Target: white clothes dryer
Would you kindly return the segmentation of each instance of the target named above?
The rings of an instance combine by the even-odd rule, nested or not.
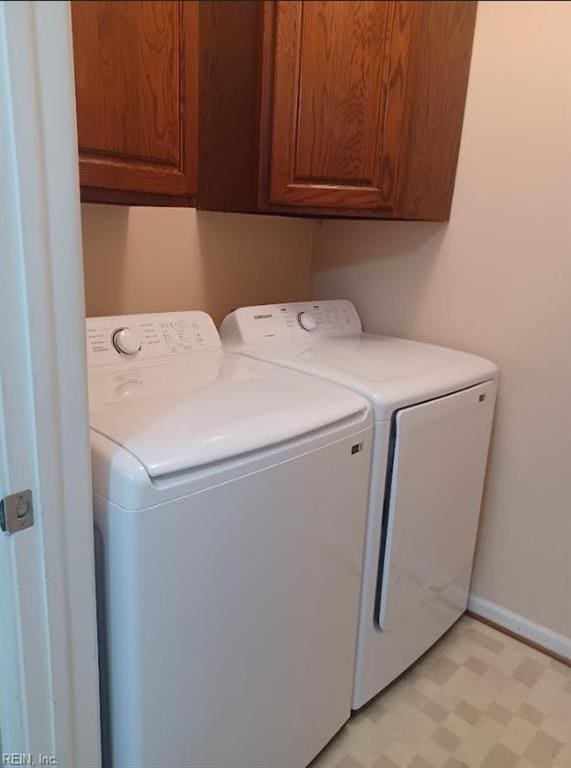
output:
[[[371,409],[365,399],[343,388],[269,364],[221,352],[219,336],[210,317],[200,311],[88,319],[87,324],[90,417],[97,555],[106,765],[115,768],[156,768],[163,765],[190,768],[304,768],[350,716],[360,579],[372,437]]]
[[[497,366],[483,358],[427,344],[364,333],[355,307],[348,300],[309,302],[241,308],[228,315],[220,328],[224,349],[300,371],[346,386],[369,399],[375,419],[373,457],[364,559],[353,704],[358,709],[426,651],[466,611],[498,377]]]

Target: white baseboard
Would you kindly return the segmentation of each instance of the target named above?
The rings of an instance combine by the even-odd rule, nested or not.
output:
[[[530,641],[539,645],[552,652],[571,661],[571,638],[560,634],[544,626],[529,620],[497,604],[471,593],[468,604],[468,609],[474,613],[500,626],[517,634]]]

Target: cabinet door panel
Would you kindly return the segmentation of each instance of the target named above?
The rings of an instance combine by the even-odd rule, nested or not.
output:
[[[389,5],[360,2],[352,3],[351,14],[346,13],[345,3],[316,2],[302,5],[299,60],[300,78],[295,153],[295,170],[297,179],[328,183],[374,185],[377,168],[376,160],[383,98],[383,68],[389,18]]]
[[[394,204],[396,177],[401,141],[401,127],[414,3],[407,2],[296,2],[277,2],[273,107],[273,130],[270,203],[279,204],[356,208],[391,209]]]
[[[196,137],[196,9],[194,3],[172,2],[97,2],[72,2],[72,14],[76,79],[76,92],[81,182],[83,186],[174,195],[189,195],[195,192]]]

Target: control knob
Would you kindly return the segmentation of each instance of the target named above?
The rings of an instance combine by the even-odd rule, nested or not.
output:
[[[297,318],[299,324],[302,329],[309,332],[314,331],[317,327],[317,321],[314,315],[310,313],[306,312],[299,312]]]
[[[123,327],[115,330],[112,335],[112,342],[115,349],[120,353],[128,355],[133,355],[140,351],[142,344],[142,337],[140,332],[136,329],[127,327]]]

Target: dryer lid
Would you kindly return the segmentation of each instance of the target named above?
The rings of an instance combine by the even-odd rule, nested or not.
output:
[[[247,333],[242,333],[241,320],[236,311],[223,322],[221,331],[224,348],[230,351],[320,377],[350,388],[370,399],[376,420],[386,420],[399,408],[450,393],[497,377],[498,370],[495,364],[478,356],[419,342],[359,332],[332,336],[327,332],[314,334],[287,331],[282,335],[277,331],[271,336],[250,344]]]
[[[497,366],[478,356],[414,341],[363,333],[359,316],[353,304],[346,300],[317,300],[313,302],[299,302],[280,305],[269,305],[237,308],[225,318],[220,329],[224,349],[321,377],[359,392],[371,401],[376,420],[386,420],[398,408],[450,393],[497,377]]]
[[[91,428],[105,436],[135,456],[144,466],[150,477],[155,478],[224,460],[277,444],[325,427],[368,409],[366,401],[349,391],[326,382],[265,363],[221,352],[214,352],[123,369],[92,370],[89,379]]]

